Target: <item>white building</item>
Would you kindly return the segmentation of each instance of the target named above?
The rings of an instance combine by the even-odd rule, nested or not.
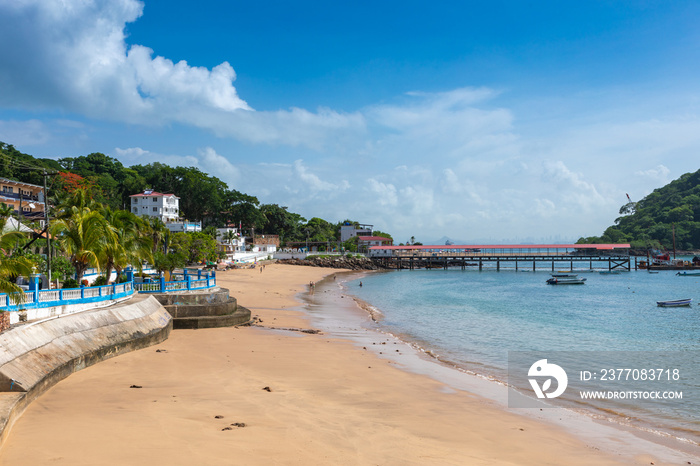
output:
[[[341,226],[340,231],[340,241],[344,242],[355,236],[371,236],[373,231],[372,229],[373,225],[358,224],[354,224],[347,222]]]
[[[233,260],[236,253],[245,253],[245,238],[239,232],[236,227],[217,228],[217,241],[219,250],[225,253],[228,260]]]
[[[152,190],[145,190],[144,192],[130,196],[131,200],[131,212],[140,216],[144,215],[158,218],[165,223],[166,227],[172,232],[197,232],[202,231],[202,226],[201,222],[182,220],[179,219],[179,198],[173,194],[169,194],[159,193]]]
[[[140,216],[144,215],[158,218],[166,224],[170,222],[178,220],[179,216],[179,198],[173,194],[166,194],[160,193],[150,190],[145,190],[144,192],[130,196],[131,200],[131,212]]]

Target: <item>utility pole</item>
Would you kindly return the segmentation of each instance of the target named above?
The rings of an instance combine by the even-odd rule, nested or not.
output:
[[[48,175],[45,169],[43,173],[44,207],[47,244],[47,275],[50,289],[51,285],[51,279],[52,281],[51,272],[51,249],[49,227],[49,208],[48,203],[47,182],[46,180]]]

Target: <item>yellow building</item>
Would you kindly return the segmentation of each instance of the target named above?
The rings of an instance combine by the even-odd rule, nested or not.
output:
[[[16,216],[21,208],[21,215],[28,220],[36,219],[37,220],[43,220],[45,207],[44,200],[43,187],[27,183],[20,182],[4,178],[0,178],[0,202],[12,207]]]

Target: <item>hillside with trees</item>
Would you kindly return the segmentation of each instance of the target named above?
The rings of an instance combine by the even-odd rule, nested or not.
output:
[[[638,202],[629,202],[621,207],[620,212],[621,216],[615,220],[615,224],[607,228],[601,237],[580,238],[577,243],[630,243],[633,249],[662,248],[670,250],[674,247],[674,230],[675,232],[675,248],[685,250],[700,250],[700,170],[693,173],[687,173],[663,187],[656,189],[650,194]]]
[[[57,160],[37,158],[19,151],[11,145],[0,142],[0,177],[43,186],[43,172],[54,174],[48,177],[49,197],[50,204],[56,206],[65,202],[66,197],[79,190],[86,192],[91,200],[114,211],[130,209],[130,195],[142,192],[147,189],[174,194],[180,198],[180,218],[201,221],[205,230],[209,227],[223,227],[230,224],[240,225],[249,236],[260,234],[279,235],[282,244],[289,242],[309,242],[336,244],[340,236],[340,227],[346,220],[333,222],[314,217],[309,220],[277,204],[261,204],[257,197],[237,191],[218,178],[209,175],[194,167],[172,167],[158,162],[149,164],[126,167],[118,160],[101,153],[93,153],[83,156],[62,158]],[[354,252],[356,245],[350,243],[344,246]]]

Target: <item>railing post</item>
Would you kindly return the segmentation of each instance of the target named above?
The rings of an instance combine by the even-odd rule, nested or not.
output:
[[[187,289],[188,291],[191,290],[191,281],[192,277],[189,275],[186,276]]]
[[[200,269],[198,269],[198,280],[201,279],[202,270]]]
[[[116,281],[112,286],[112,295],[116,295]]]
[[[30,276],[29,285],[29,289],[33,294],[33,302],[35,303],[39,302],[39,281],[40,275],[38,274],[31,274]]]
[[[62,289],[57,290],[59,291],[59,301],[63,301],[63,289]]]
[[[85,285],[81,283],[80,285],[81,293],[81,299],[84,299],[84,291]]]
[[[165,292],[165,278],[162,274],[160,277],[160,290],[161,292]]]

